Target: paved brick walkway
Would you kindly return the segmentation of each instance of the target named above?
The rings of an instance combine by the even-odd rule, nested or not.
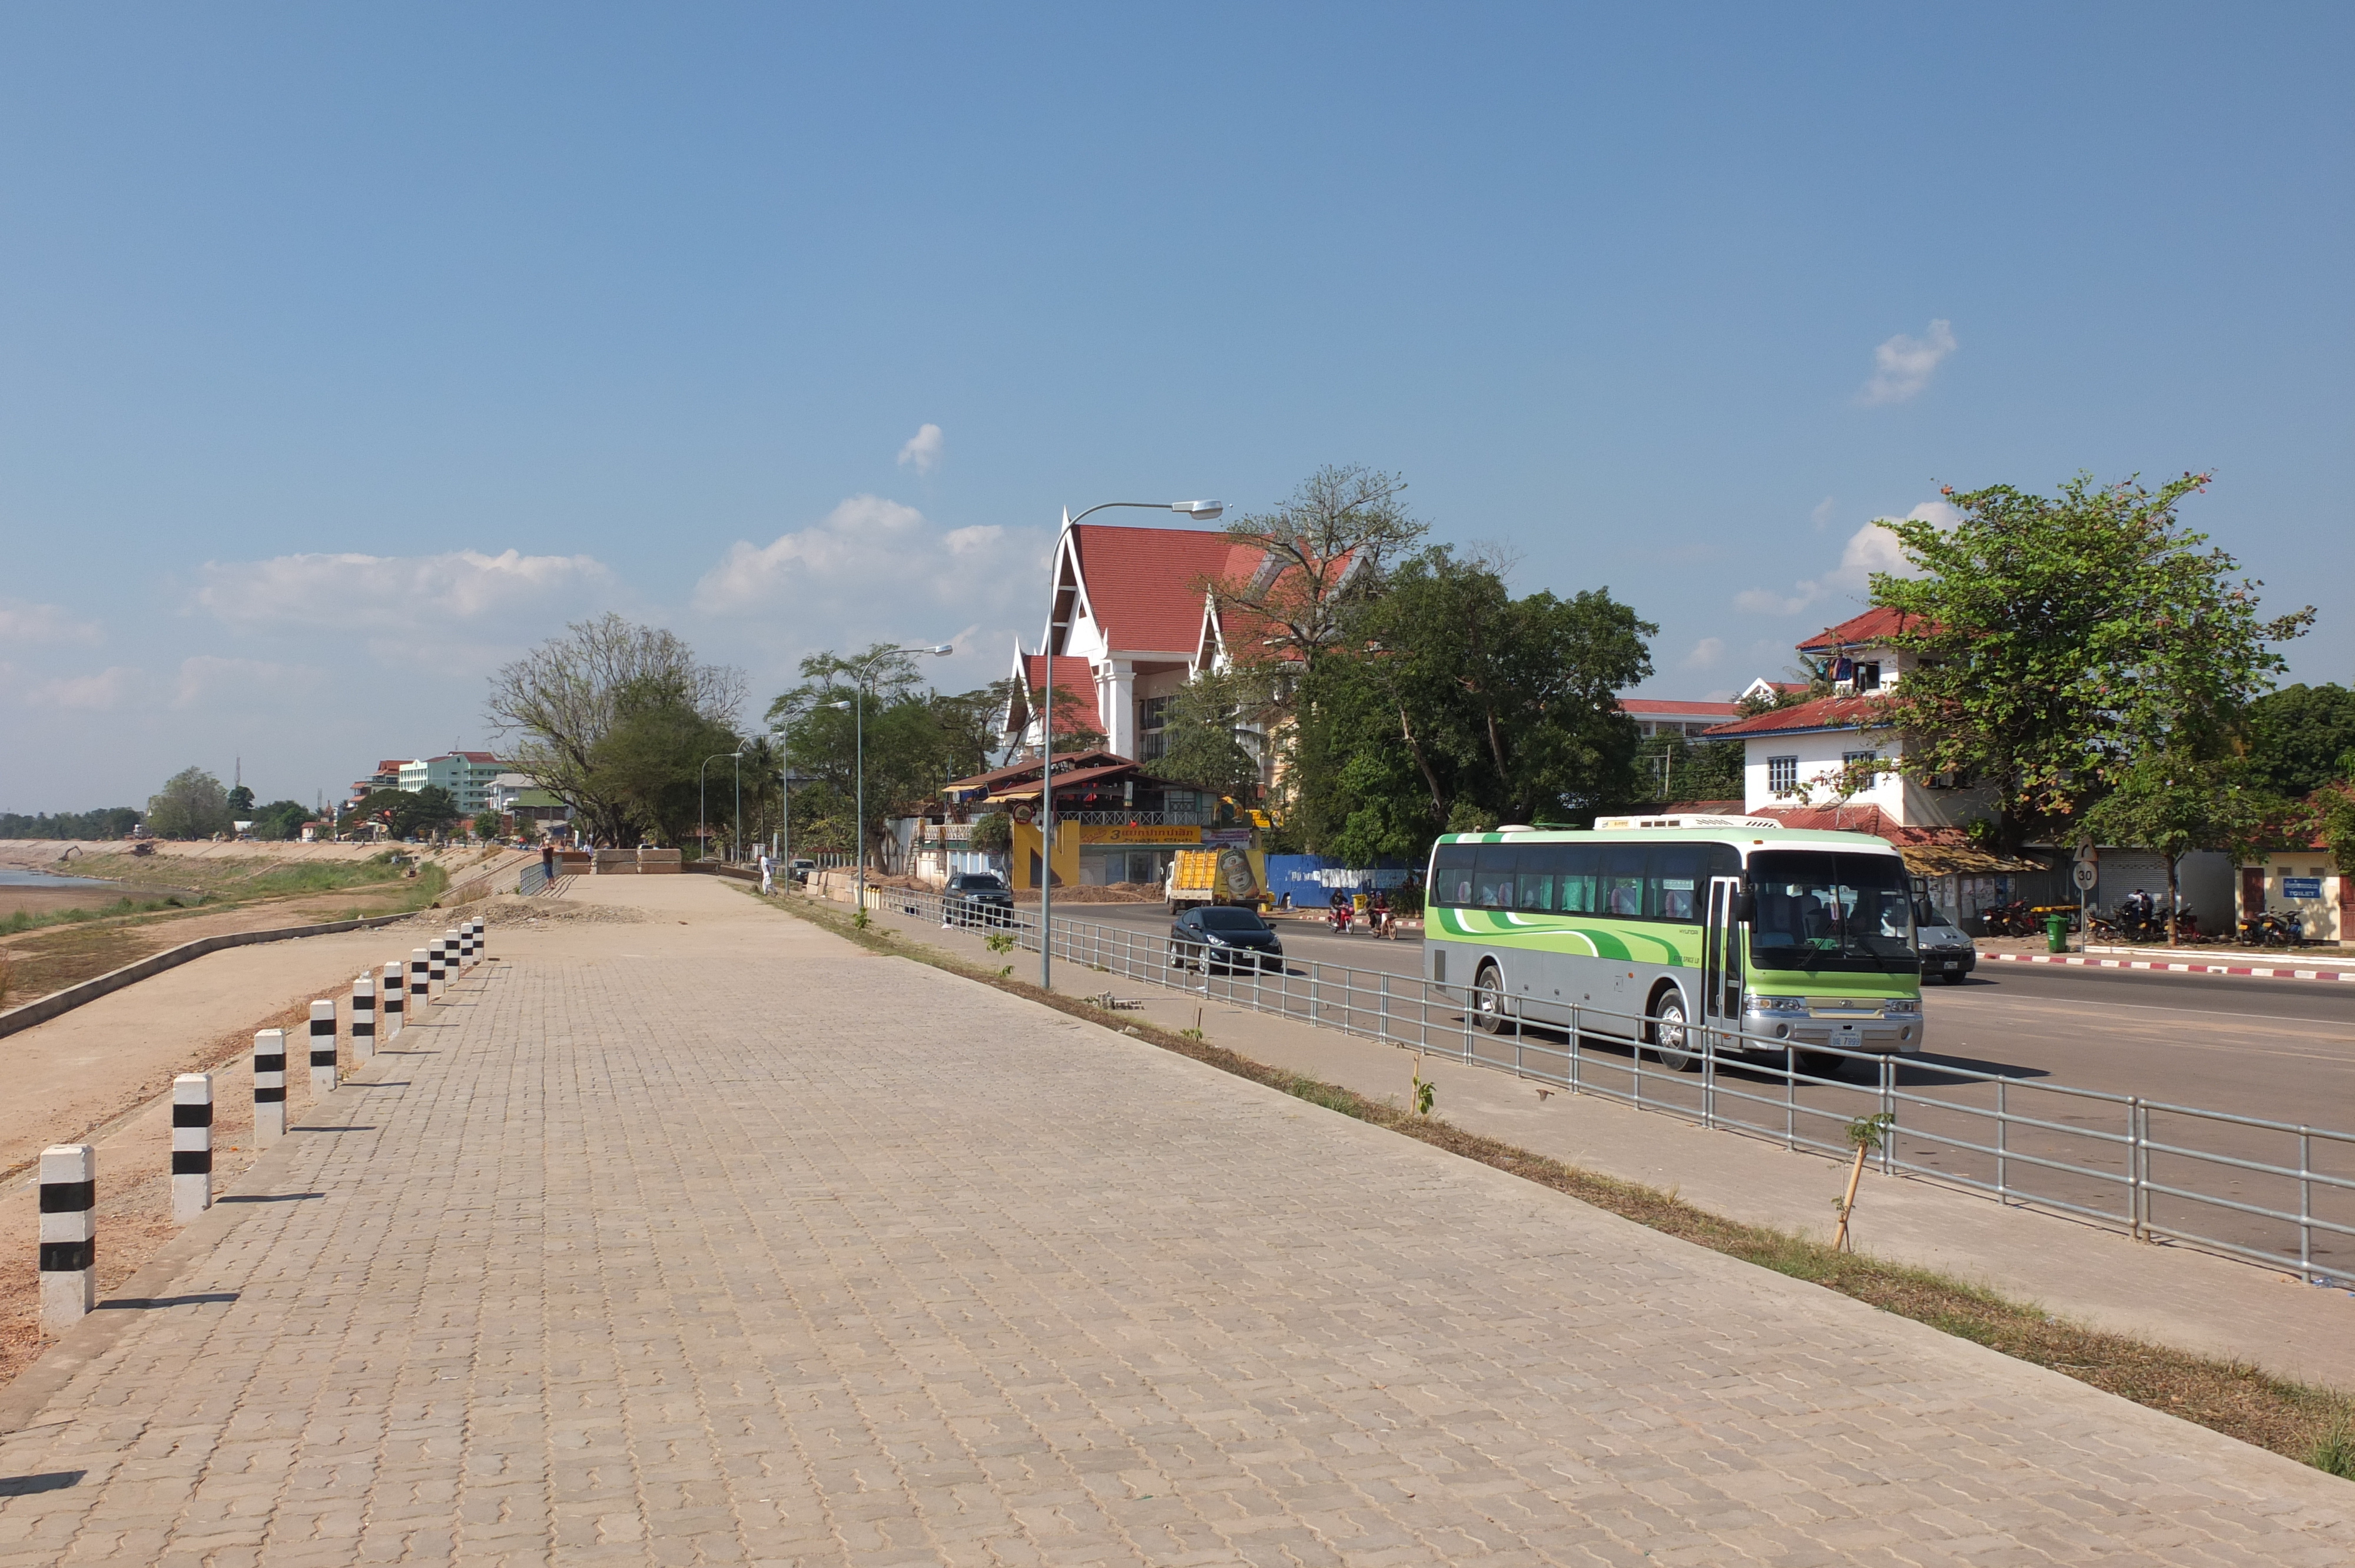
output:
[[[913,965],[861,955],[709,883],[684,877],[592,892],[655,907],[659,920],[500,939],[506,960],[261,1169],[283,1202],[250,1202],[156,1306],[123,1319],[28,1425],[0,1439],[0,1563],[2341,1563],[2355,1556],[2355,1488],[1815,1289],[1675,1243],[1503,1176]]]

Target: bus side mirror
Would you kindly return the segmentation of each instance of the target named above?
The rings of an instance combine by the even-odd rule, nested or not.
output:
[[[1739,923],[1753,922],[1755,916],[1755,895],[1745,887],[1734,893],[1731,905],[1731,918]]]

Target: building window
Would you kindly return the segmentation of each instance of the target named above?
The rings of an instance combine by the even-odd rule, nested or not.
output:
[[[1167,749],[1166,731],[1170,698],[1165,695],[1140,699],[1137,704],[1138,726],[1137,760],[1148,761],[1163,758]]]
[[[1798,759],[1796,756],[1785,757],[1771,757],[1767,760],[1769,791],[1779,795],[1793,792],[1796,789]]]
[[[1843,768],[1859,768],[1876,763],[1879,759],[1879,753],[1870,750],[1843,752],[1842,757]]]
[[[1881,684],[1881,664],[1877,662],[1859,662],[1854,666],[1854,683],[1856,691],[1861,693],[1878,690]]]

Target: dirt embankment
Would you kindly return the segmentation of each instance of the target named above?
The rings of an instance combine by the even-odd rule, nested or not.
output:
[[[166,843],[153,855],[133,856],[120,844],[78,846],[85,852],[60,863],[64,846],[48,841],[0,841],[0,863],[78,876],[119,879],[94,907],[87,902],[39,913],[78,912],[81,918],[0,934],[0,1008],[20,1005],[171,947],[207,936],[403,913],[473,892],[482,878],[501,876],[525,857],[518,851],[471,849],[425,853],[415,866],[390,864],[374,846],[340,844]],[[160,888],[181,906],[159,906],[141,891]]]

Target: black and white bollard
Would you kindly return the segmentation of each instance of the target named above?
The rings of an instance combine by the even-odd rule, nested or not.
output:
[[[430,957],[428,948],[421,948],[412,950],[410,961],[409,1010],[408,1023],[414,1024],[420,1022],[426,1010],[430,993]]]
[[[464,938],[464,927],[449,927],[445,933],[445,952],[451,978],[454,981],[472,962]]]
[[[402,1030],[404,1020],[404,966],[399,959],[383,965],[380,991],[382,1001],[381,1014],[382,1038],[388,1045]]]
[[[85,1317],[94,1307],[94,1260],[95,1147],[84,1144],[52,1146],[42,1152],[39,1166],[39,1237],[38,1264],[42,1323],[50,1332],[62,1332]]]
[[[429,967],[429,993],[432,1000],[440,1001],[447,986],[447,957],[444,938],[437,938],[429,943],[427,949]]]
[[[171,1170],[175,1223],[186,1224],[200,1217],[211,1204],[213,1080],[209,1074],[177,1075],[174,1082]]]
[[[462,924],[455,931],[457,937],[462,967],[470,969],[474,961],[474,929],[472,921]]]
[[[252,1060],[253,1080],[255,1142],[257,1149],[267,1148],[282,1139],[285,1129],[286,1039],[283,1029],[267,1029],[257,1033]]]
[[[485,919],[478,917],[474,923],[475,934],[475,949],[478,961],[487,958],[487,925]]]
[[[365,1064],[372,1059],[376,1046],[376,982],[372,973],[365,972],[353,981],[351,1033],[356,1065]]]
[[[337,1084],[337,1021],[336,1002],[332,999],[313,1001],[310,1005],[309,1039],[309,1059],[312,1094],[314,1099],[332,1093]]]

